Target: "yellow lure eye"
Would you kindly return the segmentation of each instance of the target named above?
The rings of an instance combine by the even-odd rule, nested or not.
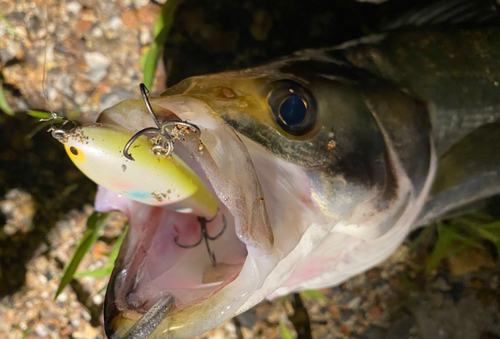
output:
[[[73,161],[78,162],[84,162],[85,160],[85,155],[81,150],[76,147],[72,146],[67,146],[69,145],[65,144],[65,148],[68,155]]]

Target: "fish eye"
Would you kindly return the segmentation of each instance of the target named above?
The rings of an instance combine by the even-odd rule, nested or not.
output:
[[[295,135],[302,135],[310,131],[314,126],[316,118],[316,104],[313,96],[305,87],[296,82],[288,80],[281,80],[271,84],[271,90],[268,96],[268,103],[279,126],[288,133]]]

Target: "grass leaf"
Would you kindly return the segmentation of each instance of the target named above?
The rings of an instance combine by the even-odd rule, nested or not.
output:
[[[76,272],[74,275],[75,278],[89,276],[97,278],[103,278],[111,275],[116,260],[120,249],[124,239],[127,233],[128,228],[128,224],[126,224],[120,236],[115,243],[113,248],[109,255],[107,264],[104,268],[98,269],[91,271],[84,271]]]
[[[286,325],[284,321],[280,321],[279,325],[280,325],[281,338],[284,339],[293,339],[293,336]]]
[[[88,271],[84,271],[76,272],[73,276],[73,278],[88,277],[103,278],[110,275],[111,274],[111,270],[109,270],[107,266],[106,267],[99,269]]]
[[[100,232],[106,224],[109,214],[105,213],[94,212],[87,220],[87,229],[72,255],[72,256],[64,268],[60,284],[56,292],[55,299],[59,295],[66,286],[71,282],[78,267],[82,259],[88,252],[92,246],[97,241]]]
[[[444,259],[449,256],[450,251],[454,247],[454,243],[453,232],[449,230],[449,227],[442,225],[444,224],[439,223],[437,227],[438,231],[438,239],[430,256],[427,261],[425,273],[428,274]]]
[[[8,30],[8,32],[12,34],[18,38],[21,38],[19,34],[16,32],[16,28],[12,24],[1,12],[0,14],[0,20],[4,22],[7,26]]]
[[[302,297],[315,299],[326,300],[327,300],[326,296],[324,295],[320,292],[316,290],[305,290],[301,292],[300,293],[300,294]]]
[[[154,33],[155,38],[151,45],[147,51],[144,61],[143,76],[143,82],[148,88],[152,88],[158,61],[163,50],[163,48],[173,23],[174,14],[180,1],[178,0],[168,0],[162,7],[157,20],[155,24]]]
[[[52,117],[52,114],[49,112],[34,110],[29,110],[25,112],[32,117],[43,119],[47,119]],[[61,120],[62,122],[62,119]]]
[[[14,116],[15,111],[11,108],[6,99],[2,84],[0,83],[0,109],[4,112],[9,115]]]

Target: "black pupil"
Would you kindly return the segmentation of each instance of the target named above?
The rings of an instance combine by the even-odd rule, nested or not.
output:
[[[285,124],[289,126],[296,126],[301,124],[305,120],[307,112],[307,108],[303,100],[299,96],[295,95],[291,95],[284,99],[279,108],[279,113],[280,117]]]
[[[78,150],[74,147],[73,146],[71,147],[70,148],[71,153],[75,155],[75,156],[78,155]]]

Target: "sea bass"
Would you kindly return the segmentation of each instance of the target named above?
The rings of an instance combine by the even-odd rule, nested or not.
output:
[[[143,100],[126,100],[102,112],[95,124],[83,125],[65,133],[61,139],[75,165],[100,185],[95,204],[98,211],[120,210],[128,216],[130,225],[109,284],[105,304],[105,329],[109,337],[185,338],[202,333],[264,300],[298,291],[336,285],[388,258],[415,226],[427,224],[474,202],[500,193],[500,94],[500,28],[444,28],[408,30],[373,36],[333,48],[301,51],[292,56],[252,69],[190,78],[175,85],[160,96],[149,98],[143,87]]]

